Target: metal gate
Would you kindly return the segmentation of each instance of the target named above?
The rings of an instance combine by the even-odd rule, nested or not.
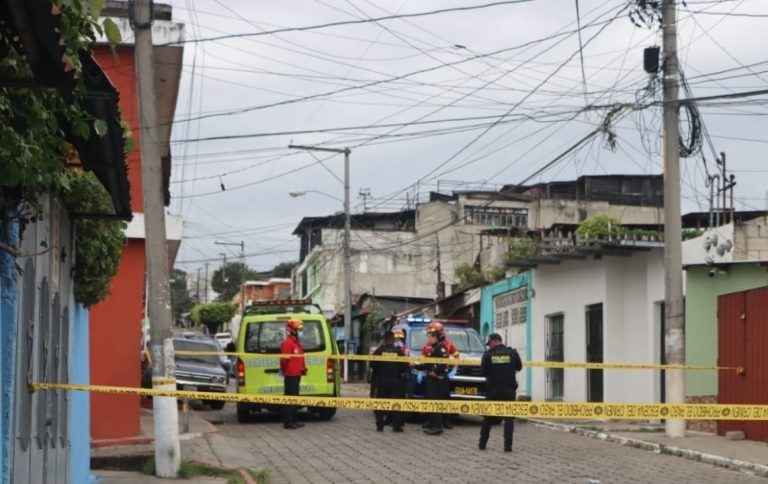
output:
[[[555,362],[564,362],[564,313],[556,313],[545,316],[546,322],[546,337],[545,360]],[[545,401],[563,401],[564,393],[564,368],[546,368],[546,378]]]
[[[602,303],[591,305],[586,307],[586,354],[588,363],[603,363],[604,354],[603,347],[603,305]],[[602,369],[587,369],[587,402],[603,402],[603,393],[604,377]]]
[[[65,391],[42,391],[30,394],[26,385],[32,381],[67,382],[69,371],[70,327],[69,303],[72,293],[70,274],[72,261],[71,230],[66,212],[56,203],[43,201],[44,213],[39,221],[26,227],[22,236],[22,252],[39,254],[23,262],[18,295],[16,354],[14,392],[15,405],[12,422],[13,436],[11,482],[66,483],[69,479],[69,398]],[[39,247],[51,247],[46,251],[41,251]]]
[[[718,402],[736,404],[764,404],[768,399],[768,352],[764,349],[768,338],[768,287],[719,296],[718,301],[718,366],[743,367],[745,372],[720,372],[718,382]],[[723,436],[726,431],[743,431],[747,439],[761,441],[768,439],[768,421],[717,421],[717,433]]]

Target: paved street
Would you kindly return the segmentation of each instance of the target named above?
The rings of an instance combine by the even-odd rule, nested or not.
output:
[[[230,467],[246,467],[272,470],[272,482],[454,482],[459,483],[499,480],[506,482],[610,483],[633,482],[676,483],[765,483],[765,479],[681,458],[657,454],[545,428],[528,423],[519,423],[516,428],[514,453],[502,453],[501,428],[494,428],[487,451],[477,450],[479,418],[464,418],[440,437],[430,437],[423,434],[418,423],[407,424],[405,433],[395,434],[388,427],[384,433],[376,433],[372,413],[356,411],[340,411],[332,421],[318,422],[303,413],[304,428],[291,431],[283,429],[279,418],[263,415],[246,424],[237,424],[234,405],[228,404],[222,411],[200,410],[202,416],[214,422],[220,430],[218,434],[182,443],[185,458]]]

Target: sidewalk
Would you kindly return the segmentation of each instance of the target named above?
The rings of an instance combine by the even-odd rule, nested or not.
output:
[[[208,477],[200,477],[193,479],[181,479],[175,480],[161,479],[143,474],[139,472],[141,466],[146,459],[154,455],[154,419],[152,410],[141,408],[141,435],[134,437],[122,439],[106,439],[92,442],[91,455],[92,474],[96,482],[110,484],[136,484],[148,482],[158,482],[179,483],[183,482],[218,483],[223,483],[227,480]],[[184,414],[179,413],[179,435],[181,441],[190,440],[214,434],[218,431],[215,426],[200,417],[197,412],[191,411],[187,413],[189,417],[188,432],[184,432]],[[136,469],[129,471],[124,467],[131,467]]]
[[[535,419],[525,419],[535,424],[597,439],[651,451],[681,457],[764,477],[768,477],[768,444],[761,442],[745,440],[733,441],[712,433],[689,431],[684,438],[673,438],[665,436],[663,424],[654,424],[626,421],[547,421]]]
[[[154,422],[153,411],[150,409],[142,408],[140,425],[141,433],[139,436],[117,439],[104,439],[92,441],[91,446],[94,452],[91,455],[96,455],[95,449],[136,445],[152,443],[154,439]],[[216,427],[198,416],[198,414],[191,410],[185,414],[189,416],[189,426],[186,433],[184,430],[184,413],[179,412],[179,431],[181,440],[189,439],[211,434],[217,432]]]

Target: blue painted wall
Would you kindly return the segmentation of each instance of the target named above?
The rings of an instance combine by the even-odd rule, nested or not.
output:
[[[494,322],[494,316],[493,297],[525,286],[529,288],[527,296],[526,325],[526,354],[521,356],[527,361],[532,360],[532,325],[531,302],[532,272],[528,271],[483,287],[481,289],[481,318],[480,322],[481,334],[484,340],[488,334],[495,331]],[[526,387],[530,393],[532,386],[532,373],[531,368],[525,368]]]
[[[16,331],[17,275],[15,258],[0,250],[0,393],[0,428],[2,463],[0,470],[0,482],[5,483],[10,482],[10,454],[12,430],[11,425],[11,414],[14,400],[13,396]],[[18,246],[18,223],[13,220],[8,228],[0,224],[0,233],[7,231],[0,239],[8,245]],[[7,234],[9,239],[5,240]]]
[[[88,392],[71,391],[69,420],[71,450],[70,455],[70,468],[71,476],[70,483],[84,483],[89,481],[90,471],[90,401]],[[69,372],[71,384],[88,384],[90,379],[89,354],[89,317],[87,309],[80,305],[73,304],[69,307],[74,307],[72,317],[70,364]]]

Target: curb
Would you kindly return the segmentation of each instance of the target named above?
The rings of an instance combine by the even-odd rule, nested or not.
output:
[[[154,434],[150,435],[143,435],[132,437],[106,439],[92,440],[90,445],[91,449],[110,447],[122,447],[149,444],[154,442]],[[218,428],[210,422],[202,418],[199,419],[206,424],[207,429],[201,432],[197,432],[179,433],[179,441],[185,441],[203,437],[218,433]]]
[[[609,442],[662,454],[680,457],[734,470],[748,474],[763,477],[768,477],[768,465],[753,463],[688,449],[645,441],[638,439],[614,435],[603,432],[585,429],[575,426],[533,419],[525,419],[536,425]]]

